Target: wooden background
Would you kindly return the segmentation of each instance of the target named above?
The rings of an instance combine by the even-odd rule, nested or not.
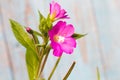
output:
[[[79,40],[78,39],[78,43],[77,47],[72,55],[63,55],[63,57],[52,79],[53,80],[62,80],[63,76],[68,69],[69,67],[72,63],[72,61],[76,61],[77,63],[74,70],[73,71],[68,80],[97,80],[96,73],[96,68],[98,65],[100,72],[101,76],[101,80],[120,80],[120,27],[120,0],[54,0],[61,4],[63,8],[65,8],[71,18],[68,22],[74,24],[75,28],[76,28],[76,32],[81,33],[89,33],[86,37]],[[31,26],[33,29],[37,29],[38,21],[39,17],[38,16],[38,10],[39,10],[46,16],[49,12],[49,4],[52,0],[0,0],[0,80],[28,80],[25,61],[25,48],[20,45],[16,40],[12,32],[10,27],[9,20],[11,18],[19,22],[23,25],[27,26]],[[52,54],[52,52],[51,52],[47,65],[44,71],[45,76],[46,78],[49,74],[54,64],[56,59]]]

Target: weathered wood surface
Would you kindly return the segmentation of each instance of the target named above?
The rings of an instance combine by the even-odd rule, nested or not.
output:
[[[73,71],[68,80],[97,80],[96,73],[96,67],[98,66],[100,70],[101,78],[101,80],[120,80],[120,62],[119,64],[120,57],[119,59],[120,53],[120,4],[120,0],[54,0],[61,4],[63,8],[65,8],[72,20],[68,20],[68,22],[73,24],[76,28],[76,32],[81,33],[89,33],[86,37],[79,40],[77,48],[75,50],[74,54],[70,55],[63,55],[63,57],[56,72],[52,79],[53,80],[62,80],[63,76],[68,69],[68,68],[72,63],[72,61],[76,61],[77,63],[74,70]],[[18,43],[14,37],[10,27],[9,20],[11,18],[19,22],[24,25],[29,26],[30,26],[34,29],[37,29],[36,25],[38,24],[38,8],[43,14],[47,15],[49,11],[49,2],[51,2],[51,0],[0,0],[0,80],[28,80],[28,79],[25,62],[25,49]],[[44,73],[46,78],[49,74],[55,62],[56,58],[51,53],[46,67]]]

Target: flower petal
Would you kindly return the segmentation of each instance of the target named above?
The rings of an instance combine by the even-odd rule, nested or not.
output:
[[[61,17],[65,16],[66,12],[63,8],[56,17],[57,18],[63,18]]]
[[[65,41],[62,43],[60,43],[61,49],[65,52],[69,54],[71,54],[72,53],[74,48],[76,47],[76,43],[75,39],[74,39],[70,37],[69,38],[65,38]]]
[[[50,37],[50,38],[54,38],[52,37],[57,34],[63,30],[66,24],[66,22],[60,21],[54,26],[53,27],[52,29],[48,31],[48,33]]]
[[[60,21],[53,27],[54,31],[57,31],[56,35],[57,34],[61,36],[68,37],[72,36],[73,32],[74,34],[74,29],[73,25],[70,24],[66,25],[66,22]]]
[[[50,30],[49,29],[48,34],[50,38],[50,40],[52,40],[53,42],[53,38],[55,34],[54,31],[55,30]]]
[[[72,36],[74,32],[74,28],[73,25],[69,24],[67,26],[66,24],[66,28],[65,26],[61,33],[61,36],[68,37]]]
[[[62,55],[63,51],[62,51],[60,46],[58,45],[60,44],[55,43],[51,43],[53,50],[54,48],[53,55],[59,57]]]
[[[61,7],[57,2],[54,7],[54,11],[56,14],[57,15],[60,13]]]
[[[55,56],[60,57],[62,55],[63,51],[59,49],[54,49],[53,54]]]
[[[66,22],[60,21],[51,29],[53,30],[55,34],[60,34],[62,32],[66,25]]]
[[[53,1],[52,2],[50,5],[50,14],[57,14],[55,15],[59,14],[60,10],[61,10],[61,6],[57,3]]]
[[[56,46],[60,45],[59,44],[53,41],[52,40],[51,44],[50,44],[53,49],[56,49]]]
[[[51,4],[50,2],[50,14],[52,14],[54,10],[54,8],[55,2],[53,0]]]
[[[75,49],[76,45],[76,40],[74,38],[70,37],[66,38],[65,37],[64,43],[68,44],[70,46],[74,47]]]

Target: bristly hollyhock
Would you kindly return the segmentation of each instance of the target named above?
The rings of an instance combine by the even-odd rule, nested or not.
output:
[[[51,80],[51,79],[59,63],[62,56],[63,52],[67,54],[72,54],[74,49],[75,47],[76,49],[76,40],[80,38],[85,36],[87,34],[79,34],[74,32],[74,28],[72,24],[67,24],[66,21],[59,21],[62,19],[67,19],[69,18],[67,14],[66,16],[66,10],[62,9],[60,5],[57,2],[53,1],[50,4],[50,11],[48,14],[47,19],[39,10],[39,31],[34,30],[31,28],[24,25],[22,25],[15,21],[10,19],[11,27],[14,34],[19,43],[26,48],[26,57],[25,57],[27,69],[28,70],[29,80],[47,80]],[[50,52],[52,48],[53,50],[53,55],[58,58],[50,74],[47,79],[44,78],[45,75],[43,71],[44,71],[45,66],[48,67],[50,67],[46,65],[46,63]],[[70,67],[68,71],[62,80],[67,80],[67,79],[72,71],[76,63],[75,60]],[[55,80],[53,78],[52,80]],[[55,26],[54,24],[55,21]]]
[[[52,47],[54,51],[53,52],[54,55],[60,57],[62,54],[64,52],[68,54],[70,54],[74,51],[73,50],[76,46],[76,40],[75,39],[71,37],[74,33],[74,27],[70,24],[66,24],[66,22],[60,21],[50,30],[49,30],[48,34],[49,34],[51,42],[51,47]]]
[[[57,3],[53,1],[52,2],[51,4],[50,2],[50,19],[53,21],[60,19],[69,18],[67,14],[66,16],[66,11],[63,9],[61,9],[61,6]]]

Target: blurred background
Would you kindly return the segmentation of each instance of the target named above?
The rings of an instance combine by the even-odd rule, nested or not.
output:
[[[77,33],[88,33],[88,35],[83,38],[78,40],[77,43],[77,47],[72,55],[68,55],[64,54],[56,71],[52,78],[52,80],[61,80],[68,70],[69,66],[71,65],[73,61],[77,61],[75,67],[68,80],[97,80],[96,67],[98,67],[100,72],[101,78],[101,80],[120,80],[120,0],[54,0],[56,1],[64,8],[66,9],[67,13],[71,18],[72,19],[67,20],[67,22],[73,24]],[[38,30],[38,25],[39,21],[38,10],[40,10],[42,14],[46,17],[49,12],[49,3],[53,0],[0,0],[0,80],[28,80],[28,78],[25,60],[25,48],[20,45],[15,38],[11,30],[9,19],[13,19],[26,26],[30,26],[33,30],[34,29]],[[52,50],[48,60],[48,61],[44,70],[44,75],[47,79],[55,62],[57,58],[52,55]]]

